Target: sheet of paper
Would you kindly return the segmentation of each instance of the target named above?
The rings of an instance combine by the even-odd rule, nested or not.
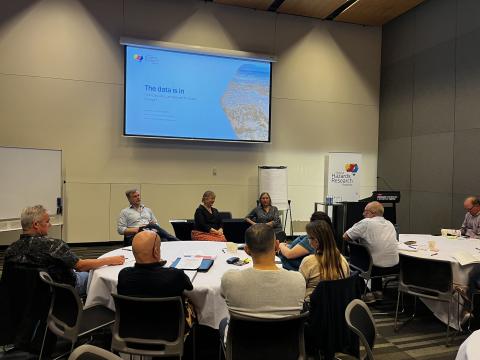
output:
[[[401,251],[417,252],[418,250],[419,249],[415,246],[411,245],[404,244],[406,243],[399,242],[398,245],[398,250]]]
[[[458,251],[452,254],[452,255],[460,264],[462,266],[475,263],[480,263],[480,258],[477,256],[472,254],[465,251]]]
[[[199,257],[189,257],[183,256],[180,260],[176,266],[177,269],[191,270],[195,270],[199,268],[202,262],[203,258]]]

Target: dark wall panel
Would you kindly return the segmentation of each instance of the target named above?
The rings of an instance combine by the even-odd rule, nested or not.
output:
[[[391,180],[402,192],[402,202],[399,207],[399,224],[402,232],[423,233],[438,233],[442,227],[459,228],[464,217],[463,200],[470,195],[480,195],[480,148],[479,144],[480,132],[480,0],[429,0],[383,27],[381,95],[380,110],[378,175]],[[400,166],[393,166],[396,161]],[[408,113],[409,104],[412,111]],[[407,149],[411,143],[411,151]]]

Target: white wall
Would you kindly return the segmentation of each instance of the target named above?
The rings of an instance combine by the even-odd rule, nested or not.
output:
[[[330,151],[349,151],[363,153],[362,195],[368,195],[376,186],[381,29],[337,23],[218,5],[203,1],[119,0],[23,0],[0,2],[0,145],[63,149],[66,211],[65,239],[70,242],[88,242],[120,239],[115,230],[116,215],[126,205],[123,190],[134,185],[141,187],[144,203],[153,209],[163,226],[169,229],[168,220],[172,218],[191,218],[204,190],[211,189],[217,193],[216,208],[232,211],[235,217],[244,216],[255,203],[257,188],[257,165],[287,165],[289,170],[289,197],[292,201],[293,219],[307,219],[313,209],[313,202],[323,199],[324,157]],[[272,105],[272,143],[265,145],[198,143],[122,138],[123,106],[123,50],[119,43],[120,36],[124,36],[212,47],[272,54],[279,58],[273,68]],[[0,244],[9,244],[18,234],[2,234]],[[217,176],[212,175],[212,168],[217,168]]]

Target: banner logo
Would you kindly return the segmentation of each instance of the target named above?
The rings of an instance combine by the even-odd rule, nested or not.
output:
[[[355,176],[359,169],[359,168],[358,164],[354,163],[346,163],[344,167],[346,172],[351,173]]]

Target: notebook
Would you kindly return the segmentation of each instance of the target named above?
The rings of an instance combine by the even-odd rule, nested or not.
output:
[[[206,272],[210,269],[214,262],[214,259],[210,258],[203,258],[199,266],[196,270],[199,272]],[[170,266],[170,267],[177,268],[177,266],[179,263],[181,259],[179,256]]]

